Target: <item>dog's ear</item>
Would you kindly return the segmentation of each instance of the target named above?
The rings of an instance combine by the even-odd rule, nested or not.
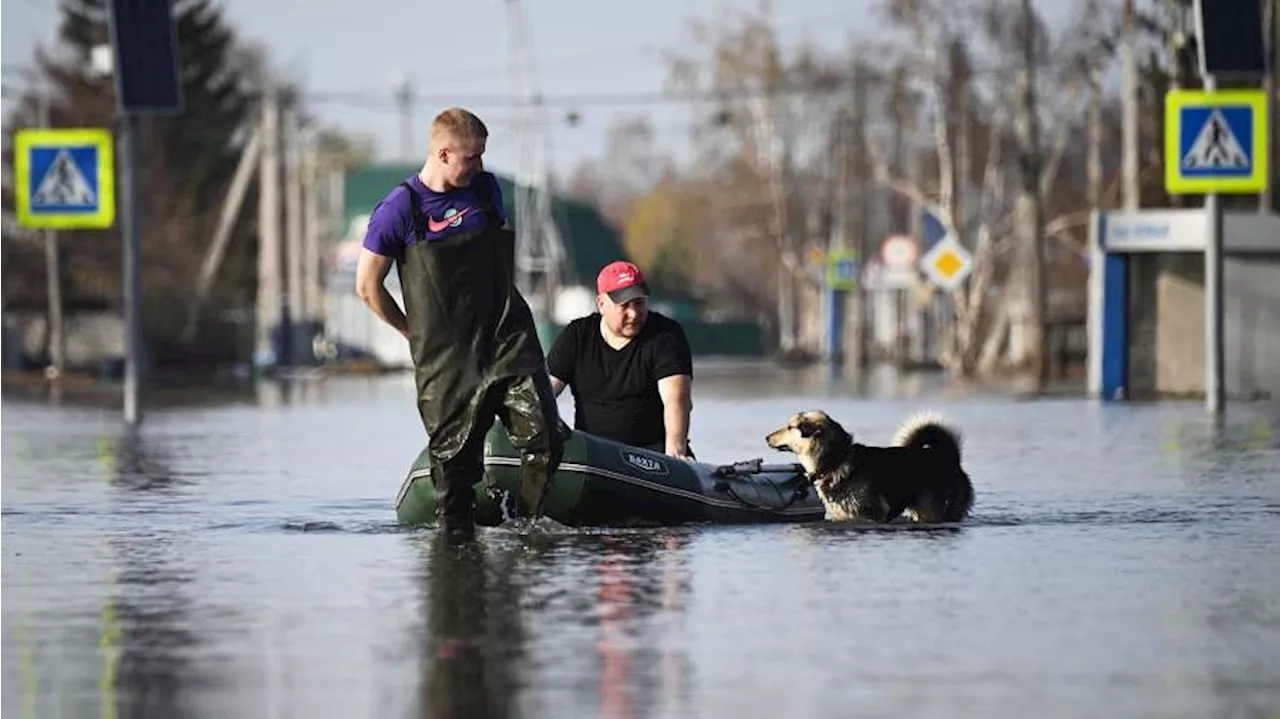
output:
[[[797,424],[797,428],[802,438],[811,438],[822,434],[822,428],[820,424],[811,420],[803,419]]]

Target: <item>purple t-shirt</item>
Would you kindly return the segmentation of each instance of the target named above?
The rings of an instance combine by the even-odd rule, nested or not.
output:
[[[500,188],[495,177],[490,172],[477,173],[468,186],[443,192],[436,192],[426,187],[416,174],[406,180],[413,187],[423,216],[423,237],[428,241],[438,240],[455,233],[480,230],[485,226],[486,218],[477,189],[486,184],[489,188],[489,200],[500,224],[506,224]],[[417,236],[413,229],[413,217],[404,186],[398,185],[375,207],[370,217],[363,246],[375,254],[400,259],[403,255],[404,249],[417,241]]]

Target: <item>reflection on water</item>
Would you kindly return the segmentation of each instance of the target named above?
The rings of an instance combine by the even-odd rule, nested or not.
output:
[[[440,532],[429,543],[428,571],[422,577],[429,632],[422,644],[424,653],[420,704],[434,716],[464,716],[507,717],[515,714],[511,705],[520,682],[518,675],[526,639],[523,633],[519,589],[511,573],[513,557],[509,553],[495,555],[482,543],[453,541]]]
[[[660,713],[678,714],[690,671],[678,641],[680,600],[689,589],[680,569],[681,535],[675,531],[619,534],[535,530],[526,536],[495,530],[477,542],[460,542],[436,532],[421,542],[425,571],[421,577],[426,631],[421,644],[423,669],[418,700],[425,716],[547,716],[573,706],[577,713],[609,719],[623,719]]]
[[[1280,715],[1280,573],[1280,444],[1275,406],[1233,405],[1225,427],[1207,422],[1198,404],[1100,405],[1078,400],[1025,402],[897,385],[891,390],[849,386],[826,377],[735,367],[699,376],[694,433],[709,462],[760,457],[763,432],[798,408],[824,407],[868,442],[884,441],[911,410],[938,406],[965,431],[965,460],[978,490],[973,521],[949,530],[828,525],[571,530],[551,524],[484,529],[475,543],[453,544],[436,531],[396,528],[390,502],[422,439],[407,377],[262,384],[231,402],[158,408],[139,432],[122,433],[115,408],[5,400],[3,434],[3,713],[22,717],[385,716],[437,717],[942,716],[1270,717]]]

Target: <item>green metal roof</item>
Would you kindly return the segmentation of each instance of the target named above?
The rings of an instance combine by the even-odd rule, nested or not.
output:
[[[564,240],[567,260],[564,280],[593,287],[595,277],[601,267],[615,260],[627,258],[619,233],[608,225],[600,213],[588,203],[553,194],[551,208],[552,216]],[[390,190],[420,169],[420,165],[400,164],[375,164],[344,172],[342,237],[349,232],[353,222],[369,214]],[[512,179],[496,174],[501,189],[505,211],[509,217],[514,216],[514,192]]]

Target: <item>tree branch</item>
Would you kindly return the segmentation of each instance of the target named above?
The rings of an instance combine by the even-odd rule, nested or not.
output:
[[[1068,118],[1060,121],[1051,154],[1042,171],[1039,181],[1039,190],[1042,196],[1047,194],[1060,166],[1073,125]],[[1068,85],[1067,92],[1067,106],[1063,116],[1069,118],[1073,117],[1079,90],[1078,82],[1073,82]]]
[[[868,153],[871,157],[874,176],[878,184],[911,200],[939,217],[943,217],[944,224],[949,224],[949,219],[942,215],[937,204],[930,201],[925,193],[918,185],[902,179],[892,177],[885,158],[878,148],[878,143],[873,143],[868,144]],[[954,228],[947,226],[948,230],[954,232]]]

